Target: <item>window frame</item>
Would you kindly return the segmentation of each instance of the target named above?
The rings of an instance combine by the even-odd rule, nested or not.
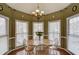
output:
[[[59,28],[60,26],[59,30],[60,32],[59,35],[60,45],[61,47],[61,20],[54,20],[52,21],[48,21],[48,40],[49,38],[49,23],[58,22],[60,23]]]
[[[6,35],[1,35],[0,37],[7,37],[7,47],[9,52],[9,17],[5,16],[1,14],[0,13],[0,17],[5,19],[6,23],[5,21],[6,27],[5,31],[6,29]],[[7,52],[7,51],[6,50],[6,52]],[[5,52],[4,51],[4,53],[5,53]]]
[[[25,33],[16,33],[16,22],[20,22],[28,24],[27,25],[27,29],[26,27],[27,31],[29,31],[29,22],[28,21],[16,19],[15,22],[15,47],[19,47],[20,46],[16,46],[16,35],[21,34],[21,35]],[[27,32],[27,36],[29,33],[30,32]],[[29,38],[29,37],[28,36],[28,38]],[[24,41],[23,40],[23,42],[24,42]],[[22,46],[22,45],[21,44],[21,46]]]
[[[44,22],[33,22],[32,25],[33,29],[32,27],[33,35],[34,35],[34,23],[42,23],[43,25],[43,33],[44,31]],[[43,43],[44,41],[44,32],[43,34]],[[33,42],[34,42],[34,36],[33,37]],[[38,24],[38,26],[39,26],[39,25]],[[33,44],[34,44],[34,43],[33,43]]]
[[[66,18],[66,22],[67,26],[66,25],[67,35],[66,33],[67,37],[67,48],[69,51],[68,46],[68,42],[69,38],[68,40],[69,36],[69,32],[70,26],[69,21],[74,18],[79,16],[79,14],[76,14],[71,16]]]

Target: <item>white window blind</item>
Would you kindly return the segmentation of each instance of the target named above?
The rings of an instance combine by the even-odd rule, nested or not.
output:
[[[23,45],[25,39],[27,42],[28,38],[28,23],[23,21],[16,21],[16,45],[15,43],[16,47],[19,46]]]
[[[55,43],[59,45],[60,45],[60,21],[55,21],[53,22],[48,22],[48,36],[50,44],[55,44]]]
[[[33,25],[33,36],[34,44],[37,45],[39,44],[39,38],[36,34],[36,32],[44,32],[44,27],[42,22],[34,22]],[[41,42],[42,45],[43,43],[43,34],[41,37],[40,43]]]
[[[3,54],[9,50],[9,46],[8,48],[9,44],[8,41],[9,43],[8,38],[8,18],[4,16],[0,15],[0,54]]]
[[[73,16],[68,19],[68,28],[67,41],[67,48],[72,52],[76,54],[79,54],[79,46],[78,48],[79,42],[79,15],[77,16],[78,15],[74,16]]]

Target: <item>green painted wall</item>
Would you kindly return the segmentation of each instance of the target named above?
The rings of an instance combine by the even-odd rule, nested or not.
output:
[[[75,4],[71,4],[67,7],[62,10],[49,14],[46,15],[42,17],[40,21],[42,21],[43,22],[44,20],[44,34],[47,35],[48,33],[48,21],[62,20],[61,21],[61,36],[66,36],[67,32],[66,27],[67,22],[66,24],[66,18],[68,17],[76,14],[79,13],[79,4],[77,3],[73,3]],[[32,27],[32,23],[36,21],[37,21],[36,17],[33,16],[22,12],[20,11],[16,11],[18,10],[13,9],[4,3],[0,3],[0,5],[4,6],[3,7],[3,11],[0,11],[0,15],[1,14],[5,16],[9,17],[9,25],[10,23],[9,28],[9,37],[15,37],[15,21],[16,19],[26,21],[28,21],[29,25],[29,35],[33,35],[31,34],[33,33],[32,30],[33,30]],[[11,39],[13,40],[9,40],[9,49],[11,49],[15,48],[15,39]],[[63,38],[65,39],[61,38],[61,47],[66,48],[67,46],[67,39]],[[74,12],[72,11],[72,7],[75,5],[78,7],[76,11]],[[43,37],[47,40],[48,38],[48,36]],[[31,38],[33,37],[29,36],[29,39],[33,39]],[[23,18],[21,17],[24,16]],[[54,16],[54,17],[53,18],[53,16]]]
[[[14,9],[13,9],[7,5],[3,3],[0,3],[0,5],[4,6],[3,7],[3,11],[0,11],[0,15],[1,14],[5,16],[9,17],[9,25],[10,23],[9,28],[9,37],[15,37],[15,27],[16,29],[15,24],[15,20],[18,20],[29,21],[28,23],[30,24],[32,22],[30,21],[34,21],[32,20],[36,18],[31,15],[18,11]],[[15,48],[15,39],[11,39],[10,41],[9,39],[9,49],[11,49]],[[32,34],[31,31],[32,33],[31,26],[31,25],[29,25],[30,29],[28,34],[32,35],[30,34]],[[24,16],[23,18],[21,17]]]
[[[76,14],[79,13],[79,3],[72,3],[72,4],[70,4],[70,5],[62,10],[52,13],[45,16],[46,19],[49,21],[61,20],[61,36],[64,36],[67,37],[66,33],[67,34],[67,28],[66,28],[67,27],[67,22],[66,22],[66,19],[71,16]],[[61,47],[63,47],[63,48],[67,48],[67,39],[66,38],[61,38]],[[74,12],[72,11],[73,6],[76,5],[77,6],[77,10]],[[54,19],[53,16],[54,16]],[[46,32],[48,32],[46,31]],[[47,30],[47,29],[46,29]]]

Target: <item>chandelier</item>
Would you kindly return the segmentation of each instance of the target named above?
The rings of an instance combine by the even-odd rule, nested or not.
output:
[[[40,19],[44,14],[44,11],[39,10],[39,4],[37,4],[37,8],[33,13],[32,11],[32,15],[36,16],[38,18],[36,19]]]

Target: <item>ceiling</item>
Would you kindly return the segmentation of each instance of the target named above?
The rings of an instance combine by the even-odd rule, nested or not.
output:
[[[47,14],[52,13],[63,9],[69,5],[71,3],[39,3],[39,9],[44,11],[46,15]],[[37,9],[37,3],[7,3],[7,5],[8,5],[14,9],[24,12],[29,14],[33,14],[31,13]]]

